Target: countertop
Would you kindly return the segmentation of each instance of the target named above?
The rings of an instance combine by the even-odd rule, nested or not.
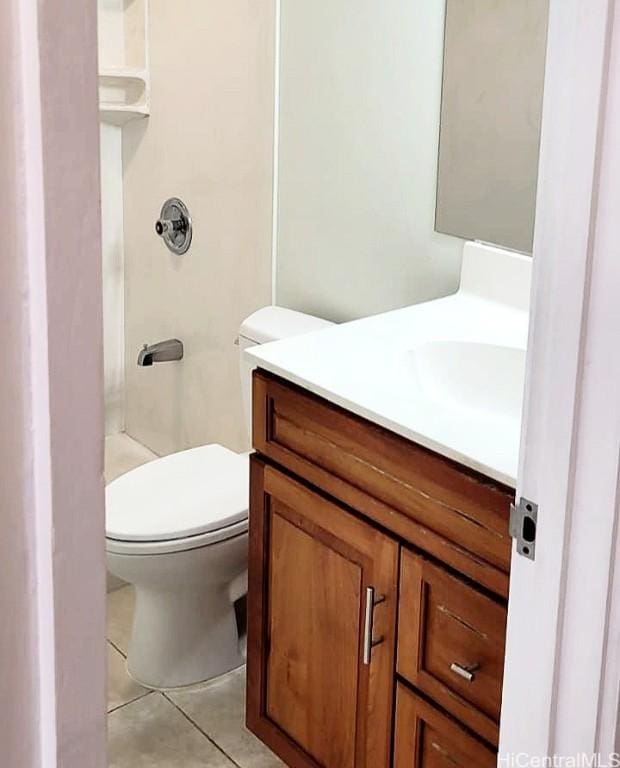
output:
[[[466,244],[460,290],[454,295],[299,336],[257,346],[244,351],[252,364],[292,382],[352,412],[501,483],[516,488],[520,442],[521,408],[529,311],[530,258],[477,244]],[[446,358],[444,381],[438,378],[420,394],[417,350],[467,350],[468,359]],[[501,378],[501,387],[516,387],[516,401],[505,414],[496,401],[496,377]],[[488,375],[475,357],[482,349],[499,355]],[[453,398],[460,393],[462,379],[465,391],[469,380],[473,403],[465,408]],[[512,359],[502,357],[502,350],[509,350]]]

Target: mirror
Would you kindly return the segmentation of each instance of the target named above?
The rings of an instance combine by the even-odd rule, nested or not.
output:
[[[484,241],[527,253],[532,252],[536,198],[549,0],[447,0],[445,28],[444,64],[435,230],[467,239]]]

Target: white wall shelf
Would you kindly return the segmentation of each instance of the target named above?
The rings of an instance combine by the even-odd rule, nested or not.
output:
[[[99,101],[101,122],[122,126],[131,120],[146,118],[150,112],[150,86],[148,44],[148,0],[99,0]]]
[[[149,83],[147,73],[143,70],[128,68],[109,68],[100,70],[99,79],[99,100],[101,121],[121,126],[130,120],[143,118],[149,115],[149,108],[148,97]]]
[[[130,121],[138,119],[143,119],[149,116],[149,111],[147,107],[142,107],[134,105],[123,106],[119,105],[112,105],[100,104],[100,118],[102,122],[116,126],[121,127]]]

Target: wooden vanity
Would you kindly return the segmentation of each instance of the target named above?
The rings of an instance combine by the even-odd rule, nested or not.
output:
[[[292,768],[492,768],[496,763],[502,685],[511,545],[508,530],[512,490],[379,427],[269,373],[254,373],[253,432],[255,454],[251,461],[247,726]]]

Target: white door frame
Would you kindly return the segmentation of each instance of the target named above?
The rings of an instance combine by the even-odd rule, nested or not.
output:
[[[106,768],[105,534],[103,492],[103,388],[99,174],[99,123],[97,99],[97,25],[96,0],[5,0],[0,17],[0,173],[4,234],[0,256],[0,310],[3,338],[0,378],[0,516],[3,530],[0,545],[0,654],[2,711],[0,715],[0,764],[18,768]]]
[[[620,356],[615,352],[620,276],[620,184],[620,44],[612,33],[617,0],[552,0],[535,251],[533,309],[519,493],[540,503],[536,562],[514,556],[501,739],[501,753],[540,755],[614,750],[619,673],[620,577],[614,573],[617,540]],[[92,0],[10,0],[0,28],[20,39],[14,84],[24,109],[14,109],[15,134],[26,154],[27,185],[14,188],[27,212],[29,231],[23,244],[30,263],[30,381],[34,383],[35,477],[31,479],[37,495],[30,530],[36,555],[32,562],[34,632],[39,638],[30,660],[39,673],[39,720],[33,720],[44,766],[101,768],[105,765],[104,580],[102,493],[102,389],[98,201],[96,46],[96,3]],[[14,712],[16,727],[25,730],[22,713]]]
[[[620,20],[617,0],[551,0],[550,24],[534,259],[534,279],[525,409],[518,494],[540,505],[535,563],[513,554],[500,756],[574,756],[581,753],[608,755],[616,750],[619,671],[618,585],[614,570],[617,542],[618,479],[620,439],[620,355],[617,348],[620,328],[620,39]]]

